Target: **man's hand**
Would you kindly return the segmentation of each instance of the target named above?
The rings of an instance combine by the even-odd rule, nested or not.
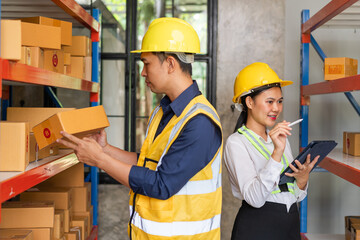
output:
[[[102,148],[98,142],[92,138],[90,137],[85,137],[82,139],[76,137],[72,135],[62,131],[61,134],[70,141],[68,141],[64,139],[58,139],[55,141],[66,146],[74,150],[74,151],[77,156],[79,161],[87,164],[91,166],[95,166],[99,167],[99,163],[101,162],[101,157],[104,153]]]

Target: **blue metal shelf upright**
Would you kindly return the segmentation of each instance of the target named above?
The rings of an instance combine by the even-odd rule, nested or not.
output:
[[[304,119],[300,126],[300,149],[306,147],[309,141],[308,137],[309,117],[310,95],[325,94],[339,92],[343,92],[360,117],[360,107],[350,92],[360,90],[360,75],[353,76],[315,84],[309,84],[309,43],[313,46],[315,50],[323,61],[327,57],[311,34],[311,32],[318,28],[349,7],[354,4],[358,0],[332,0],[325,6],[310,18],[310,14],[309,10],[303,10],[301,14],[301,66],[300,77],[301,81],[300,90],[300,116]],[[344,164],[341,159],[333,159],[327,156],[319,166],[341,177],[350,182],[360,186],[360,181],[358,181],[360,174],[360,169]],[[300,230],[302,234],[307,233],[307,197],[300,203]],[[302,236],[306,239],[309,239],[304,235]]]

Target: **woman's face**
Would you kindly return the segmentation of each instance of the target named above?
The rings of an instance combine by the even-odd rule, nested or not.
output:
[[[273,87],[262,92],[253,98],[249,97],[246,99],[249,111],[249,116],[255,121],[260,124],[264,126],[269,127],[273,127],[276,121],[283,109],[283,98],[281,89],[278,87]]]

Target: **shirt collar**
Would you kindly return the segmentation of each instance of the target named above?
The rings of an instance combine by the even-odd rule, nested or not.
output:
[[[162,107],[164,112],[169,110],[169,106],[176,116],[180,116],[182,112],[191,100],[195,97],[201,94],[201,93],[195,80],[193,80],[193,84],[191,85],[184,91],[172,102],[170,100],[168,96],[164,96],[160,102],[160,106]]]
[[[260,141],[262,141],[262,142],[267,144],[272,143],[272,140],[269,135],[269,131],[270,130],[266,129],[267,135],[267,141],[266,141],[259,135],[253,131],[251,130]]]

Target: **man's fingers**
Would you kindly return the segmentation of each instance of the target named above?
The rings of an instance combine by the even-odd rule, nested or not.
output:
[[[64,145],[67,147],[74,149],[76,149],[77,145],[68,141],[67,141],[63,139],[57,139],[56,142]]]
[[[72,141],[73,142],[78,144],[78,143],[82,140],[64,131],[59,132],[65,137]]]

